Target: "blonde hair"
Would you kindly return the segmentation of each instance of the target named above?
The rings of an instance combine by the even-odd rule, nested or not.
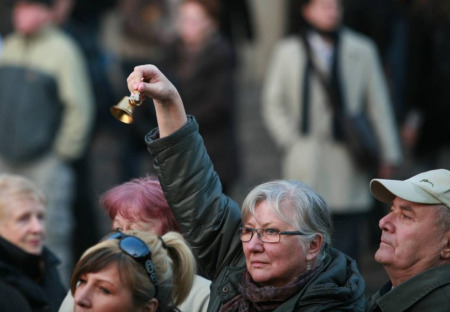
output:
[[[181,234],[174,232],[169,232],[160,237],[147,232],[132,230],[123,233],[129,236],[134,236],[139,238],[151,248],[151,259],[155,268],[158,284],[158,293],[156,298],[158,302],[158,311],[171,311],[185,300],[191,290],[196,272],[196,264],[193,254]],[[155,286],[150,280],[148,274],[145,270],[143,265],[124,253],[120,248],[118,239],[108,239],[100,242],[87,250],[81,257],[73,271],[70,282],[70,288],[73,295],[80,276],[87,273],[100,271],[111,263],[116,262],[119,267],[121,281],[131,290],[135,307],[141,307],[154,297],[155,291]]]
[[[45,207],[47,200],[43,192],[32,182],[28,179],[22,176],[10,174],[0,174],[0,221],[5,217],[5,207],[9,206],[11,200],[18,199],[31,199],[37,202],[42,203]]]

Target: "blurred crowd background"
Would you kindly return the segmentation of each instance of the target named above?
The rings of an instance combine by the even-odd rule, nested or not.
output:
[[[85,153],[70,163],[76,174],[72,207],[73,229],[71,246],[74,262],[86,248],[96,243],[111,227],[110,220],[98,206],[99,195],[116,185],[152,172],[144,141],[144,135],[156,125],[151,102],[140,106],[133,124],[122,124],[111,116],[109,109],[128,94],[126,78],[136,65],[152,63],[161,68],[180,90],[188,113],[195,115],[199,121],[200,129],[226,192],[240,203],[252,187],[265,181],[281,177],[281,153],[265,127],[261,115],[261,94],[267,68],[275,44],[285,36],[292,21],[295,1],[287,0],[223,0],[218,2],[219,6],[209,8],[209,13],[217,23],[222,40],[210,41],[210,50],[200,57],[195,55],[196,38],[189,38],[189,11],[182,14],[179,10],[181,0],[54,0],[56,24],[77,42],[86,60],[93,92],[96,114]],[[450,168],[450,68],[450,2],[439,0],[343,0],[344,10],[343,24],[371,38],[376,44],[389,90],[404,156],[403,163],[392,173],[392,178],[405,178],[432,168]],[[378,221],[384,210],[374,202],[373,208],[365,217],[365,229],[359,264],[368,285],[367,293],[373,293],[385,279],[384,270],[372,261],[374,251],[379,241]],[[0,0],[0,55],[2,51],[1,42],[14,30],[11,21],[13,1]],[[211,71],[219,74],[218,81],[212,82]],[[184,33],[180,29],[180,23],[186,26]]]

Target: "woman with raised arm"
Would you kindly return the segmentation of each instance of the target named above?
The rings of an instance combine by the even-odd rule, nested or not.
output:
[[[280,180],[265,183],[254,188],[247,196],[241,209],[232,199],[223,194],[219,178],[214,170],[198,131],[198,126],[193,116],[186,116],[181,99],[176,89],[154,65],[143,65],[135,68],[128,78],[128,86],[131,92],[139,92],[142,97],[153,97],[159,127],[146,135],[146,142],[167,200],[186,238],[190,244],[201,270],[212,280],[209,311],[364,311],[365,305],[364,292],[365,284],[353,260],[330,246],[331,221],[328,207],[321,197],[308,186],[301,182]]]

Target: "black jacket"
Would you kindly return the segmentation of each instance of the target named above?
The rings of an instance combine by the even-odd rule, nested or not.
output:
[[[32,311],[27,301],[21,293],[11,286],[7,284],[0,280],[0,311],[5,312],[30,312]]]
[[[170,136],[160,139],[157,128],[147,135],[146,140],[150,152],[153,158],[154,166],[170,206],[186,238],[190,244],[202,271],[212,280],[210,302],[208,311],[217,311],[221,305],[233,298],[237,293],[238,276],[246,269],[243,251],[238,232],[241,221],[240,209],[237,203],[222,193],[221,184],[208,156],[198,131],[198,123],[190,116],[188,123]],[[355,262],[340,252],[331,248],[329,254],[325,259],[323,269],[300,291],[274,311],[364,311],[365,305],[364,291],[365,283],[358,271]]]
[[[53,312],[58,310],[67,292],[62,285],[56,267],[60,261],[45,247],[41,257],[27,253],[21,249],[0,237],[0,280],[10,285],[20,292],[27,300],[33,311],[38,312]]]

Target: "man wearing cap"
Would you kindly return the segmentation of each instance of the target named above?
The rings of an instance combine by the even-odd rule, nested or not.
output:
[[[375,198],[391,205],[390,212],[378,222],[382,231],[380,247],[375,254],[375,259],[378,263],[382,264],[391,280],[368,300],[367,312],[384,311],[400,312],[405,311],[450,311],[450,170],[438,169],[422,173],[404,181],[379,179],[371,180],[370,189]]]

